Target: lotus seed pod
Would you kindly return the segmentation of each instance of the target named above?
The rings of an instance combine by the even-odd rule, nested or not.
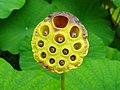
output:
[[[81,65],[83,60],[84,56],[86,56],[88,52],[89,44],[87,38],[88,35],[86,30],[84,26],[80,23],[78,18],[71,14],[66,12],[55,12],[51,14],[37,25],[33,32],[32,40],[31,42],[34,59],[44,68],[49,71],[59,73],[64,73],[72,69],[76,68]]]

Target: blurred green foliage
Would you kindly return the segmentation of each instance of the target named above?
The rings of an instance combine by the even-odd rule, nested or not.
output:
[[[51,13],[57,11],[64,11],[69,12],[73,14],[79,18],[82,23],[86,28],[88,32],[88,39],[90,44],[89,53],[85,58],[82,65],[76,69],[70,71],[66,73],[65,78],[65,89],[68,90],[97,90],[95,89],[102,90],[116,90],[120,89],[120,76],[119,78],[120,72],[120,45],[120,33],[119,22],[117,16],[119,16],[119,13],[112,12],[116,9],[120,7],[120,0],[62,0],[27,0],[25,4],[25,0],[16,1],[14,0],[0,0],[0,58],[0,89],[7,90],[33,90],[60,90],[60,75],[45,70],[40,66],[38,64],[33,58],[30,44],[31,42],[32,33],[37,24],[41,21]],[[108,7],[107,9],[102,7],[102,3],[106,7]],[[11,65],[8,65],[5,60],[9,62]],[[112,7],[113,11],[109,12]],[[18,62],[21,66],[19,68]],[[24,71],[18,71],[14,70],[22,70]],[[117,15],[114,18],[113,15]],[[11,66],[13,66],[15,69],[12,68]],[[22,7],[23,4],[25,5]],[[21,10],[14,10],[19,9]]]
[[[18,10],[19,9],[25,4],[25,0],[18,0],[20,1],[16,0],[0,0],[0,18],[3,19],[7,18],[11,13],[13,10]]]

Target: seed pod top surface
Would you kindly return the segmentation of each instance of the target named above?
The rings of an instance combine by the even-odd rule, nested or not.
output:
[[[34,30],[32,40],[31,42],[34,59],[43,67],[47,70],[54,72],[61,73],[67,72],[68,71],[77,67],[82,63],[84,56],[86,56],[88,51],[89,45],[87,38],[87,32],[84,26],[80,23],[78,18],[71,14],[66,12],[55,12],[51,14],[41,22],[38,24]]]

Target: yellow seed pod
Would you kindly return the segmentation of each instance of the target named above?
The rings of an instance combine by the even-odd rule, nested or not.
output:
[[[47,70],[51,71],[52,72],[63,73],[68,71],[71,69],[77,68],[82,63],[84,56],[86,56],[88,51],[89,45],[87,38],[88,35],[86,30],[84,26],[80,23],[78,18],[71,14],[66,12],[55,12],[51,14],[41,22],[38,24],[34,30],[32,40],[31,42],[34,59],[43,67]]]

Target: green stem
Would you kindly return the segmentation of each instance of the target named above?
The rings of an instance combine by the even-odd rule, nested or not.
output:
[[[62,73],[61,76],[61,90],[65,90],[65,73]]]
[[[119,23],[118,19],[119,21],[120,10],[119,11],[116,18],[115,22],[116,28],[117,26]],[[117,24],[117,22],[118,22],[118,23]]]

